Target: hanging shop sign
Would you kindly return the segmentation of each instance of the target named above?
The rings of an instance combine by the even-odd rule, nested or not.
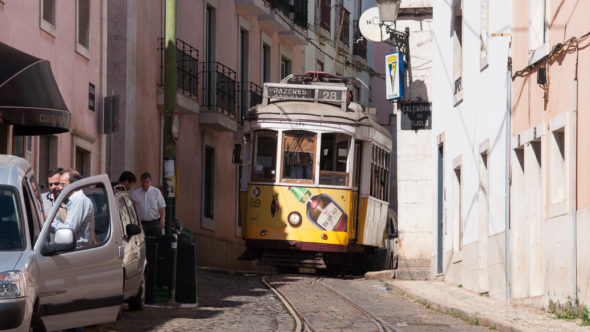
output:
[[[431,102],[404,102],[400,104],[401,118],[401,130],[426,130],[431,129],[432,125],[432,114],[431,109],[432,105]]]
[[[386,91],[386,99],[390,100],[402,98],[404,97],[403,85],[403,77],[404,67],[402,54],[399,52],[390,53],[385,55]]]

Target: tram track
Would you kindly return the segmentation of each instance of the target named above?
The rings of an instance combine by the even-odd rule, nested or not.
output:
[[[370,330],[367,325],[374,325],[375,331],[384,332],[398,332],[393,327],[363,308],[351,298],[324,282],[324,278],[314,278],[295,276],[279,276],[274,278],[284,278],[290,280],[273,280],[272,277],[264,276],[261,281],[275,293],[290,313],[295,321],[295,332],[309,331],[314,332],[329,330],[331,326],[333,330]],[[325,309],[319,318],[317,313]],[[355,314],[351,311],[356,311],[356,319]],[[338,305],[338,298],[341,302]],[[329,297],[330,293],[333,298]]]

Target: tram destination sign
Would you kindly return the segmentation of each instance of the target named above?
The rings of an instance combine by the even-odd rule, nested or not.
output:
[[[293,99],[315,99],[315,89],[298,88],[284,87],[268,87],[268,93],[270,98]]]
[[[431,102],[402,102],[400,107],[401,111],[401,130],[426,130],[431,129],[432,125]]]
[[[296,100],[319,102],[333,103],[337,104],[346,103],[347,100],[346,87],[335,87],[312,85],[277,84],[267,83],[265,86],[265,98],[271,99]]]

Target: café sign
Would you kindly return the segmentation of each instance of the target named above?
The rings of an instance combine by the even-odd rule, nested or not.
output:
[[[400,104],[401,118],[401,130],[427,130],[432,128],[432,118],[431,109],[432,105],[431,102],[426,102],[417,101],[413,102],[403,102]]]

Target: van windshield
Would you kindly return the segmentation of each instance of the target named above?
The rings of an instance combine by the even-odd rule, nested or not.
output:
[[[21,233],[21,224],[18,211],[17,199],[14,191],[7,188],[0,187],[0,251],[13,250],[23,250],[23,243]]]

